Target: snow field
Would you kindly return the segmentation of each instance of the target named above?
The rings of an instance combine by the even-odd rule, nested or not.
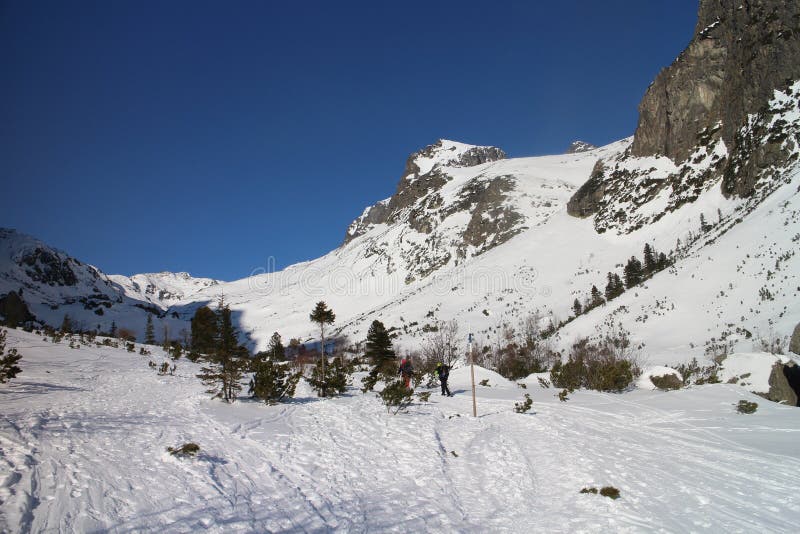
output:
[[[638,390],[620,395],[578,391],[561,403],[554,388],[542,389],[534,375],[523,381],[525,389],[489,371],[476,368],[476,381],[488,379],[489,386],[477,386],[479,418],[471,418],[469,368],[455,369],[450,378],[451,398],[440,397],[436,387],[428,403],[414,403],[407,414],[389,415],[374,394],[363,395],[354,387],[340,399],[318,399],[304,386],[291,403],[270,407],[245,399],[230,406],[209,398],[195,375],[200,366],[180,359],[175,376],[158,376],[146,363],[164,361],[163,353],[153,347],[153,356],[141,356],[121,349],[83,347],[77,350],[11,329],[8,344],[21,350],[23,373],[0,390],[0,531],[319,532],[485,532],[794,531],[800,515],[795,474],[800,466],[800,410],[768,402],[736,385],[721,384],[671,392]],[[200,444],[200,454],[191,460],[171,457],[164,448],[191,441]],[[620,500],[577,493],[585,486],[620,488]],[[760,406],[754,415],[738,415],[733,405],[741,399],[755,400]],[[512,412],[526,392],[535,402],[527,415]]]

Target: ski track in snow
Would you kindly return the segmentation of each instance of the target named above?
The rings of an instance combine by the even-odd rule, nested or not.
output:
[[[796,474],[800,469],[800,410],[769,403],[733,385],[719,385],[668,393],[637,391],[625,394],[575,392],[567,403],[558,402],[555,389],[540,389],[533,379],[524,391],[511,381],[478,388],[479,418],[472,418],[467,373],[457,369],[452,376],[453,399],[432,394],[430,403],[417,403],[405,414],[389,415],[374,394],[363,395],[355,388],[339,399],[299,398],[288,404],[269,407],[246,400],[230,406],[208,399],[196,377],[198,365],[179,360],[177,376],[158,376],[146,363],[164,361],[159,348],[149,357],[114,349],[52,345],[24,332],[9,331],[9,346],[17,346],[23,355],[23,373],[0,390],[0,532],[412,532],[488,532],[793,531],[800,518]],[[176,459],[164,449],[190,441],[199,443],[202,451],[195,459]],[[577,493],[584,486],[620,488],[620,500]],[[752,416],[737,415],[732,405],[740,398],[756,399],[760,409]],[[527,390],[535,400],[531,414],[513,414],[513,405]]]

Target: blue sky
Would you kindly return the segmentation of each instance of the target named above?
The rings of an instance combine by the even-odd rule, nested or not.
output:
[[[172,270],[229,280],[244,277],[274,257],[278,268],[322,255],[340,244],[347,226],[366,206],[393,194],[409,153],[441,138],[500,146],[513,157],[562,152],[576,138],[600,145],[633,134],[637,119],[636,106],[652,78],[675,58],[690,40],[697,14],[697,0],[544,2],[359,2],[171,1],[161,2],[106,1],[88,2],[0,1],[0,224],[31,234],[111,274]]]

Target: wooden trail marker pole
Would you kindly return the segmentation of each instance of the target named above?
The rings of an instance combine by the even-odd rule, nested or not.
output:
[[[472,399],[473,409],[473,417],[477,417],[476,391],[475,380],[474,364],[473,347],[473,334],[469,332],[468,337],[468,350],[470,362],[471,372]]]

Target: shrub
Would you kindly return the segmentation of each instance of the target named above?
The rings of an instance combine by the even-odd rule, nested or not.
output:
[[[196,456],[200,449],[199,445],[195,443],[190,442],[184,444],[179,447],[175,448],[171,447],[167,447],[167,450],[171,455],[179,457],[191,457]]]
[[[566,362],[556,362],[551,369],[551,380],[553,385],[571,392],[581,387],[596,390],[618,392],[628,387],[640,373],[635,356],[629,349],[630,342],[627,337],[627,333],[619,332],[604,337],[600,342],[593,344],[587,338],[580,339],[574,344]]]
[[[568,395],[569,391],[567,389],[563,389],[563,390],[559,392],[558,397],[561,402],[566,402],[568,399]]]
[[[526,413],[531,409],[532,405],[532,399],[529,394],[526,393],[524,396],[525,400],[520,403],[515,403],[514,408],[515,413]]]
[[[135,347],[134,343],[128,342],[130,343],[126,343],[126,350],[129,352],[135,352]]]
[[[489,379],[484,379],[479,382],[479,385],[482,386],[487,387],[491,387],[489,383]]]
[[[615,500],[620,497],[620,491],[616,488],[612,486],[605,486],[599,490],[595,487],[585,487],[579,491],[582,494],[598,494]]]
[[[750,402],[746,400],[740,400],[736,406],[738,413],[743,414],[751,414],[755,413],[758,407],[758,404],[754,402]]]
[[[610,498],[614,500],[618,499],[620,496],[620,491],[616,488],[612,486],[606,486],[600,489],[600,495]]]
[[[0,383],[4,383],[15,377],[22,372],[20,367],[16,364],[21,360],[22,356],[18,353],[16,348],[9,349],[7,354],[5,350],[6,340],[6,330],[0,330]]]
[[[383,391],[378,394],[387,408],[387,412],[396,414],[410,406],[413,400],[413,389],[407,388],[402,380],[396,380],[385,387]]]
[[[517,383],[518,387],[519,387],[523,389],[527,389],[527,384],[525,383],[519,382]]]
[[[719,365],[714,363],[704,367],[699,365],[695,357],[687,364],[681,364],[675,367],[678,372],[683,376],[683,385],[688,385],[692,383],[696,385],[711,384],[715,384],[720,382],[717,373],[719,369]]]
[[[421,392],[423,393],[418,393],[417,396],[420,400],[422,402],[429,402],[431,392]]]
[[[551,382],[541,377],[538,377],[537,379],[540,386],[544,389],[549,389],[551,386]]]
[[[682,380],[675,374],[667,374],[662,376],[651,376],[650,379],[654,386],[663,391],[672,390],[676,390],[681,388],[683,384]]]

